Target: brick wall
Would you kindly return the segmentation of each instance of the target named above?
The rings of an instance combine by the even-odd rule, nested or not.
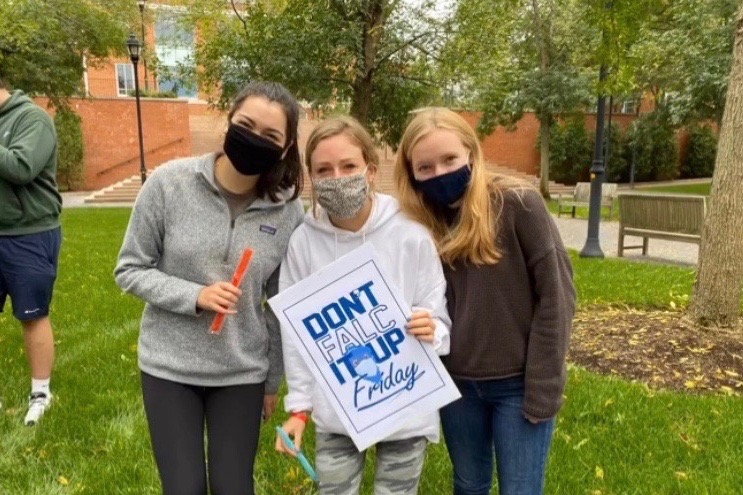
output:
[[[539,123],[534,114],[528,113],[518,122],[516,131],[508,132],[502,126],[481,141],[486,161],[499,166],[503,166],[530,174],[535,174],[538,168],[540,155],[536,146],[539,129]],[[480,119],[481,113],[460,111],[460,115],[475,129]]]
[[[135,98],[98,98],[90,100],[75,98],[70,100],[71,107],[82,119],[84,146],[84,190],[97,190],[139,173],[140,161]],[[184,100],[142,98],[141,103],[143,135],[146,167],[151,169],[173,158],[189,156],[191,152],[188,103]],[[45,108],[48,100],[39,97],[36,103]]]
[[[510,132],[501,127],[482,140],[483,151],[486,161],[496,165],[506,167],[532,175],[538,175],[539,170],[540,156],[538,148],[539,122],[533,112],[526,112],[521,120],[517,123],[514,131]],[[635,115],[625,114],[614,114],[611,121],[619,124],[622,129],[626,129],[629,124],[637,118]],[[482,114],[475,112],[462,111],[458,113],[475,129]],[[595,132],[596,120],[596,114],[587,114],[585,118],[589,132]]]

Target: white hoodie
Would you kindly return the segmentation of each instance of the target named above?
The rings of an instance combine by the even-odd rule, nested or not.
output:
[[[376,193],[369,219],[357,233],[335,227],[330,221],[326,211],[319,207],[317,220],[309,210],[304,221],[293,233],[280,272],[279,291],[286,289],[366,242],[372,243],[386,271],[401,291],[406,301],[414,311],[427,309],[435,320],[434,347],[438,355],[446,355],[449,351],[449,331],[451,323],[446,307],[445,291],[446,283],[435,245],[428,231],[421,225],[406,217],[400,210],[397,200],[387,195]],[[318,432],[348,435],[343,425],[298,352],[288,332],[282,327],[282,346],[288,389],[285,404],[286,412],[310,410]],[[424,436],[431,442],[439,442],[439,415],[435,413],[411,417],[404,427],[383,440],[388,441]]]

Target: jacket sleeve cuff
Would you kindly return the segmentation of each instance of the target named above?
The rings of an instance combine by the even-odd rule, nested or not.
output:
[[[278,393],[281,383],[283,379],[283,374],[275,375],[268,374],[265,384],[265,395],[273,395]]]

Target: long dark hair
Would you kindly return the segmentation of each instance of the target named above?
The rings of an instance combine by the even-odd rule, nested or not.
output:
[[[296,199],[301,193],[303,186],[303,176],[298,145],[298,133],[299,105],[293,95],[280,83],[268,81],[252,81],[240,91],[231,104],[228,114],[228,125],[236,112],[248,97],[259,96],[279,104],[283,109],[287,119],[286,140],[289,145],[284,157],[276,167],[265,173],[261,174],[256,185],[256,192],[259,197],[268,196],[272,202],[279,202],[277,193],[282,190],[294,189],[291,200]]]

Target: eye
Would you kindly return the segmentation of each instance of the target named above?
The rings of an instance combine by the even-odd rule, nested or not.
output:
[[[423,172],[428,171],[431,169],[431,165],[426,163],[422,164],[421,164],[417,167],[417,171],[419,172]]]
[[[255,127],[252,121],[247,119],[241,119],[236,123],[239,125],[249,130],[251,130]]]
[[[450,155],[446,157],[447,164],[448,163],[452,163],[459,158],[455,155]]]
[[[276,144],[282,146],[283,144],[281,140],[281,137],[275,134],[269,134],[265,136]]]

